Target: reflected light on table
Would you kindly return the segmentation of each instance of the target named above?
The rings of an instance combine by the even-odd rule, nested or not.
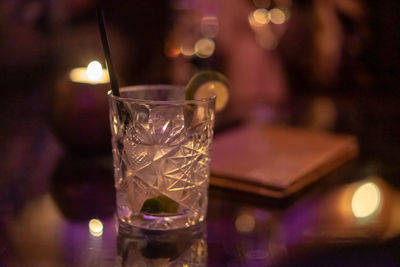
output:
[[[103,232],[103,225],[101,221],[97,219],[93,219],[89,221],[89,231],[92,236],[97,237],[102,236]]]
[[[380,190],[376,184],[372,182],[367,182],[358,187],[354,193],[352,199],[352,211],[355,217],[361,219],[365,219],[376,213],[379,209],[381,205],[381,194]]]

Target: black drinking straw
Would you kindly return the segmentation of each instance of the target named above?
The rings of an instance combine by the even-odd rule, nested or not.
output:
[[[105,28],[104,17],[104,13],[102,9],[101,8],[97,8],[97,14],[100,33],[103,47],[106,61],[106,65],[110,78],[112,94],[116,96],[120,96],[119,92],[119,88],[118,84],[113,67],[112,62],[108,41]]]

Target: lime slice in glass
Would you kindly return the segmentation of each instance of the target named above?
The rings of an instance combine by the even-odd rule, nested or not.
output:
[[[161,195],[156,197],[148,199],[144,202],[142,207],[141,210],[142,213],[151,214],[166,213],[177,214],[178,212],[179,204],[175,201],[168,197],[163,195]]]
[[[229,90],[228,92],[229,84],[228,80],[223,74],[213,71],[201,71],[193,76],[190,80],[187,85],[186,92],[186,99],[189,100],[197,99],[202,99],[210,97],[216,94],[216,108],[215,106],[217,112],[223,110],[228,102],[229,96]]]

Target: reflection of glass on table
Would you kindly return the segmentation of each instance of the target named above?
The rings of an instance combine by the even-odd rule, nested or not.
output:
[[[153,230],[166,230],[189,227],[196,225],[205,219],[207,207],[207,197],[209,181],[209,167],[210,159],[209,154],[213,133],[215,98],[189,101],[185,100],[185,88],[159,85],[157,86],[145,86],[129,87],[121,90],[121,98],[110,95],[109,100],[115,175],[115,184],[117,192],[117,215],[122,226],[131,226]]]
[[[206,266],[208,257],[206,237],[203,229],[199,234],[193,235],[181,230],[177,230],[175,231],[162,232],[158,231],[154,232],[138,237],[126,236],[119,234],[117,238],[118,254],[117,266]]]

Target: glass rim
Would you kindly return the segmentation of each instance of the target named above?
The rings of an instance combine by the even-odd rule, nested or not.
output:
[[[173,104],[177,105],[188,104],[205,104],[215,100],[216,99],[216,95],[211,96],[203,99],[189,100],[184,99],[182,100],[159,100],[145,99],[130,97],[116,96],[112,93],[112,89],[107,92],[108,97],[115,101],[115,100],[123,102],[137,102],[151,104]],[[185,92],[185,86],[174,85],[160,84],[146,84],[142,85],[124,86],[119,89],[120,93],[133,91],[148,90],[182,90],[183,95]]]

